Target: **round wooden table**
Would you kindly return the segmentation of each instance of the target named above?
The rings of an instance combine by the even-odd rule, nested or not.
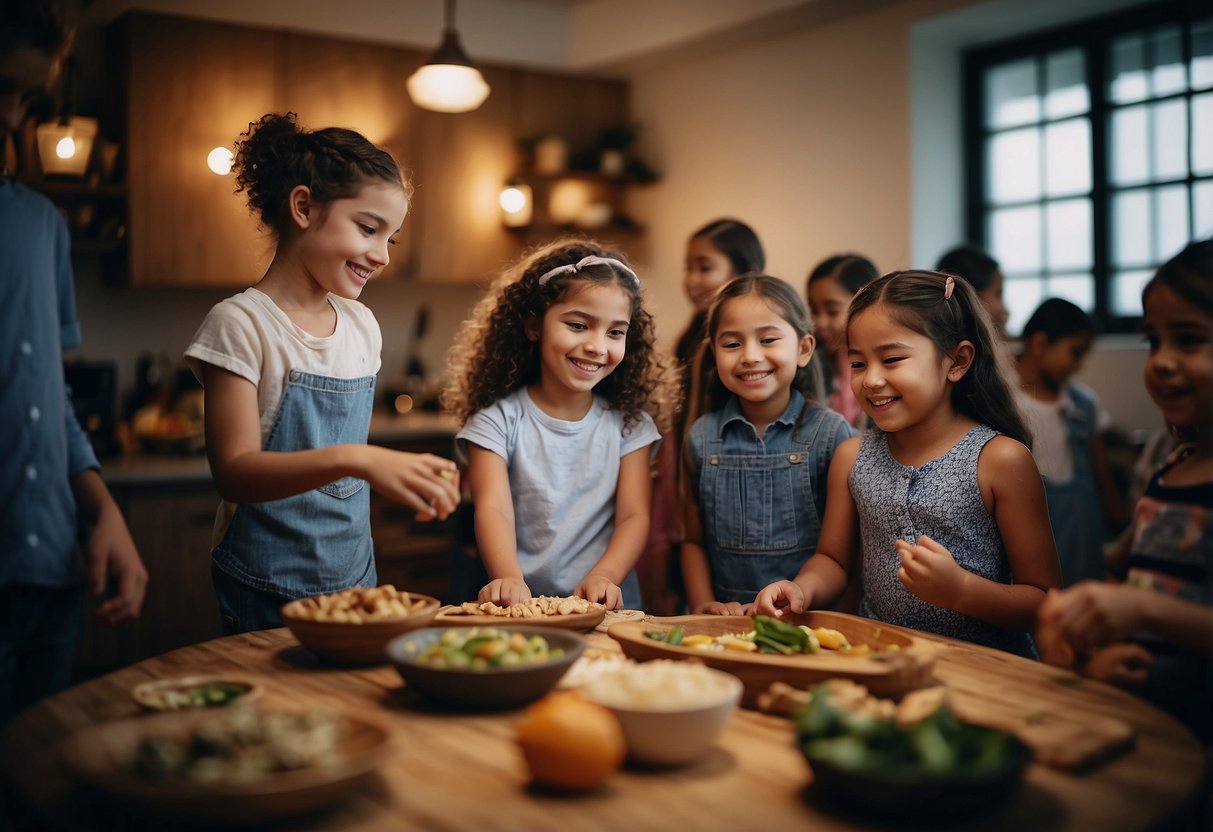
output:
[[[462,714],[421,706],[400,691],[404,683],[390,665],[351,669],[324,666],[301,648],[286,629],[223,638],[173,651],[70,688],[16,717],[0,739],[0,774],[40,829],[141,829],[138,823],[85,793],[65,772],[54,750],[72,732],[99,722],[132,716],[139,712],[129,693],[136,684],[153,679],[215,672],[257,676],[264,686],[263,706],[321,705],[375,715],[398,731],[399,752],[351,796],[326,813],[285,823],[281,828],[317,830],[412,829],[462,831],[480,829],[557,830],[832,830],[880,828],[811,789],[812,773],[794,744],[792,724],[782,716],[739,710],[710,753],[689,768],[657,771],[624,767],[599,792],[561,797],[533,790],[513,735],[518,713]],[[1081,773],[1032,762],[1016,792],[998,807],[948,829],[1015,830],[1031,829],[1138,830],[1166,825],[1190,804],[1203,770],[1204,754],[1192,735],[1174,719],[1129,694],[1038,663],[966,643],[936,639],[945,646],[937,660],[934,677],[949,688],[955,705],[1001,714],[1009,723],[1041,715],[1127,724],[1136,736],[1131,748]],[[608,637],[593,633],[591,639],[615,645]]]

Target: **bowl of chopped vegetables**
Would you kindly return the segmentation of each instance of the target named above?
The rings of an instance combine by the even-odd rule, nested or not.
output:
[[[538,699],[550,691],[585,649],[585,637],[575,631],[519,625],[469,628],[431,627],[417,630],[393,639],[387,646],[388,656],[408,687],[436,704],[459,709],[496,710],[517,708]]]
[[[1030,749],[1010,733],[957,720],[944,696],[930,697],[936,691],[922,691],[931,707],[921,708],[922,701],[908,697],[899,705],[870,696],[864,687],[846,680],[833,680],[812,687],[808,702],[796,717],[797,741],[813,773],[815,792],[856,812],[892,817],[912,816],[939,820],[971,814],[996,805],[1015,790],[1031,757]]]
[[[248,679],[226,676],[188,676],[176,678],[154,680],[138,684],[131,691],[132,698],[143,708],[150,711],[166,711],[226,706],[238,700],[253,702],[263,693],[260,685]]]

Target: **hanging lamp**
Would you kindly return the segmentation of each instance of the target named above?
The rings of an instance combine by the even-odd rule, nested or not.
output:
[[[417,106],[438,112],[457,113],[470,111],[479,107],[491,91],[481,74],[467,57],[460,45],[458,35],[454,27],[455,0],[445,0],[445,23],[442,43],[426,63],[408,78],[407,87],[410,97]]]
[[[72,115],[75,59],[69,59],[66,67],[61,114],[55,120],[36,126],[36,138],[43,175],[83,176],[87,169],[98,128],[98,121],[94,118]]]

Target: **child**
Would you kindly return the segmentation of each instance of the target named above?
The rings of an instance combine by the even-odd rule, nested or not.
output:
[[[0,460],[0,600],[4,610],[0,632],[0,729],[20,711],[69,683],[87,594],[104,597],[92,612],[111,625],[139,616],[148,577],[119,508],[102,479],[97,458],[75,416],[63,372],[63,350],[78,347],[81,337],[76,315],[68,229],[49,200],[11,178],[6,170],[0,177],[0,349],[5,367],[0,385],[0,414],[5,450]],[[29,103],[45,93],[69,48],[71,30],[46,2],[7,2],[0,6],[0,161],[9,138],[23,125]],[[0,828],[8,827],[4,799],[0,792]]]
[[[749,273],[760,273],[765,267],[765,254],[757,235],[749,226],[739,220],[725,218],[712,221],[693,233],[687,243],[683,289],[694,308],[693,318],[677,342],[676,353],[678,360],[687,373],[704,338],[708,305],[718,289],[734,278]]]
[[[356,132],[340,128],[303,132],[292,113],[266,115],[237,141],[236,185],[278,241],[273,260],[258,284],[212,308],[186,351],[186,361],[204,386],[206,447],[215,483],[223,500],[215,528],[212,572],[225,634],[281,626],[280,607],[291,599],[377,583],[369,525],[369,487],[416,510],[420,519],[445,518],[458,504],[454,463],[434,456],[412,454],[366,445],[383,338],[373,314],[356,300],[366,282],[389,261],[388,248],[406,215],[408,187],[394,158]]]
[[[1109,420],[1092,391],[1069,380],[1081,367],[1094,339],[1094,326],[1088,315],[1074,304],[1058,297],[1045,300],[1026,322],[1022,335],[1022,351],[1016,363],[1019,385],[1016,393],[1033,435],[1033,455],[1044,478],[1051,524],[1061,560],[1064,587],[1085,579],[1104,578],[1103,547],[1106,517],[1118,531],[1127,519],[1105,460],[1101,431]]]
[[[909,271],[890,273],[866,285],[852,300],[846,331],[852,366],[852,387],[876,429],[842,443],[830,466],[826,516],[817,550],[793,581],[780,581],[761,590],[756,610],[773,615],[827,605],[844,589],[857,536],[862,543],[863,613],[879,620],[972,641],[1027,656],[1035,654],[1028,632],[1046,590],[1059,585],[1059,564],[1048,520],[1043,484],[1025,442],[1030,441],[1010,389],[996,367],[994,333],[976,292],[965,282],[937,272]]]
[[[742,614],[760,588],[772,581],[792,575],[815,549],[825,509],[826,481],[830,460],[839,444],[855,433],[841,416],[815,402],[822,384],[810,361],[815,344],[803,302],[788,283],[766,275],[751,275],[735,279],[718,291],[707,313],[707,335],[696,376],[705,382],[709,412],[694,421],[685,446],[687,495],[682,563],[689,605],[692,613]]]
[[[563,239],[537,249],[501,277],[461,328],[448,360],[449,385],[442,400],[463,426],[456,438],[457,455],[464,461],[475,510],[475,533],[489,582],[479,592],[480,600],[505,605],[540,595],[577,595],[612,609],[640,607],[639,588],[633,569],[649,534],[650,457],[660,436],[649,410],[658,411],[653,321],[643,307],[641,283],[623,256],[589,240]]]
[[[1005,329],[1009,314],[1002,297],[1004,278],[998,262],[979,248],[969,245],[960,245],[943,254],[936,266],[937,271],[963,278],[975,289],[982,304],[988,313],[996,337],[1003,340],[1006,336]]]
[[[1207,746],[1213,746],[1213,541],[1213,238],[1192,243],[1161,267],[1143,291],[1144,327],[1150,350],[1143,375],[1148,392],[1182,442],[1169,461],[1155,473],[1134,512],[1127,581],[1124,585],[1087,581],[1063,592],[1051,592],[1039,611],[1041,650],[1050,663],[1071,666],[1077,653],[1084,674],[1109,683],[1139,688],[1145,697],[1185,721]]]
[[[829,391],[829,406],[844,416],[851,425],[858,428],[866,427],[866,418],[850,386],[850,360],[846,353],[844,329],[847,309],[852,297],[863,285],[879,276],[875,266],[865,257],[855,254],[834,255],[818,264],[809,275],[806,287],[806,294],[813,325],[826,358],[823,364],[826,384]]]

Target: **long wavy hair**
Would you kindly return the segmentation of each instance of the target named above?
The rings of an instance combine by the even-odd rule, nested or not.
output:
[[[529,251],[497,280],[460,327],[447,358],[448,383],[441,396],[442,405],[463,425],[471,415],[491,405],[520,388],[540,381],[540,344],[527,337],[527,321],[542,320],[547,310],[575,288],[589,284],[618,286],[629,295],[632,310],[626,337],[624,358],[614,371],[595,386],[594,393],[605,398],[610,407],[623,413],[625,429],[635,424],[647,411],[662,430],[668,427],[668,404],[665,380],[666,363],[655,349],[655,327],[651,315],[644,309],[642,287],[631,276],[606,263],[587,266],[574,273],[555,277],[540,286],[539,278],[552,269],[577,262],[588,256],[611,258],[627,264],[625,256],[596,241],[582,238],[564,238]]]
[[[792,328],[799,339],[814,332],[804,303],[795,289],[782,279],[767,275],[750,274],[736,278],[720,288],[708,307],[704,339],[701,344],[694,363],[692,391],[688,404],[687,424],[691,426],[698,417],[722,408],[733,394],[728,390],[720,379],[712,343],[718,331],[723,308],[731,300],[749,295],[761,296]],[[802,393],[807,403],[820,401],[824,387],[820,366],[818,360],[810,360],[805,366],[798,368],[790,386]]]
[[[945,300],[947,274],[922,270],[910,270],[889,273],[863,286],[850,302],[846,332],[856,317],[873,306],[882,305],[900,324],[932,341],[941,355],[951,355],[965,339],[973,344],[975,353],[971,367],[951,389],[951,403],[955,410],[1030,447],[1031,435],[1007,381],[1009,369],[1003,366],[990,318],[972,285],[966,279],[955,280],[951,298]]]

